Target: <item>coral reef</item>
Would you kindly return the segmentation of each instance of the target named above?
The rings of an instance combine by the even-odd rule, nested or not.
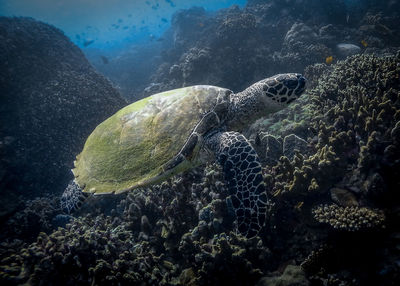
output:
[[[298,105],[257,123],[270,132],[253,134],[254,145],[273,160],[265,160],[264,178],[272,201],[269,220],[258,236],[248,240],[232,231],[235,227],[222,172],[217,165],[209,165],[203,170],[196,169],[156,186],[127,194],[105,198],[91,197],[76,218],[65,217],[49,202],[32,202],[27,210],[15,213],[11,226],[32,224],[37,237],[26,238],[24,228],[20,229],[24,240],[18,240],[12,235],[0,245],[0,282],[6,284],[40,284],[87,285],[125,285],[142,283],[148,285],[215,285],[220,284],[241,285],[263,283],[314,285],[362,285],[368,281],[384,281],[383,285],[391,285],[389,281],[400,281],[397,272],[398,253],[394,251],[399,244],[397,227],[400,216],[398,209],[399,196],[396,191],[398,187],[400,129],[399,118],[399,52],[396,56],[380,57],[369,55],[356,55],[327,68],[319,66],[307,69],[314,74],[313,87]],[[39,225],[34,225],[29,218],[39,221]],[[34,205],[42,209],[33,212]]]
[[[318,190],[325,192],[335,184],[347,185],[349,189],[358,192],[367,188],[373,189],[376,184],[371,182],[372,178],[379,180],[379,169],[396,163],[398,152],[393,153],[397,142],[394,138],[397,131],[396,126],[400,113],[398,105],[398,85],[395,81],[399,73],[398,67],[399,55],[385,58],[380,58],[371,55],[355,56],[337,64],[333,69],[326,69],[315,88],[309,91],[308,97],[304,99],[301,111],[295,105],[287,110],[288,116],[286,121],[279,121],[281,115],[275,115],[260,124],[265,124],[265,128],[273,132],[275,123],[279,125],[284,132],[293,127],[290,119],[293,113],[302,112],[302,120],[300,124],[308,128],[307,135],[310,146],[314,151],[308,156],[303,153],[296,153],[292,160],[283,157],[278,164],[265,171],[274,176],[276,183],[272,189],[273,193],[284,191]],[[288,183],[283,184],[282,175]]]
[[[283,45],[280,55],[277,54],[275,59],[281,67],[286,66],[290,66],[299,70],[303,70],[305,66],[315,63],[320,62],[333,53],[331,49],[319,42],[317,33],[308,26],[303,23],[294,23],[290,29],[289,29],[284,38]]]
[[[343,1],[267,1],[251,0],[244,10],[234,7],[211,15],[199,8],[178,12],[174,17],[171,33],[175,46],[164,52],[164,60],[147,91],[151,93],[194,83],[216,84],[237,90],[269,74],[303,68],[310,63],[319,62],[304,69],[308,82],[308,92],[287,109],[257,122],[246,132],[263,159],[263,174],[271,203],[267,223],[257,237],[246,239],[232,231],[235,227],[222,172],[218,166],[212,165],[183,174],[159,185],[112,197],[91,197],[74,217],[62,214],[54,198],[2,200],[6,205],[0,247],[0,285],[258,285],[376,285],[400,285],[399,181],[400,173],[400,54],[387,54],[400,43],[396,25],[397,11],[386,12],[385,16],[368,11],[374,1],[370,1],[347,20]],[[339,61],[336,46],[339,42],[359,45],[362,53]],[[1,154],[14,142],[14,137],[2,137]],[[98,78],[84,64],[82,68],[94,77],[92,81],[83,76],[82,81],[96,82]],[[329,66],[323,63],[331,52],[335,59]],[[48,26],[29,20],[41,29],[56,31]],[[389,3],[375,4],[388,11]],[[106,91],[110,85],[100,80]],[[304,58],[296,53],[298,49],[304,52]],[[5,170],[0,170],[1,179],[5,177]],[[50,45],[59,43],[58,37]],[[360,46],[362,39],[368,46]],[[86,97],[79,93],[79,100]]]
[[[249,1],[243,10],[236,6],[220,11],[214,15],[207,13],[203,8],[193,8],[177,12],[172,19],[172,27],[165,35],[166,41],[164,45],[163,60],[147,85],[157,87],[151,91],[156,92],[196,84],[210,84],[230,88],[235,92],[240,91],[250,84],[267,76],[282,72],[298,72],[304,70],[307,65],[318,63],[324,63],[327,57],[332,56],[334,62],[350,54],[359,53],[377,53],[384,49],[400,46],[400,39],[397,35],[398,27],[396,23],[398,15],[386,7],[381,7],[385,14],[377,9],[378,4],[373,2],[353,7],[341,1],[322,2],[313,0],[297,1]]]
[[[341,251],[329,251],[324,254],[324,261],[316,262],[313,269],[308,271],[309,278],[316,283],[350,283],[351,277],[355,276],[362,280],[356,264],[382,259],[379,252],[392,251],[395,244],[386,232],[395,231],[398,217],[396,209],[400,201],[400,197],[396,191],[398,187],[397,170],[400,159],[397,136],[400,109],[399,98],[400,52],[396,55],[381,57],[366,55],[353,56],[329,68],[325,68],[318,65],[307,69],[313,76],[312,88],[304,99],[301,109],[295,106],[287,110],[289,120],[292,113],[301,112],[302,125],[307,127],[307,141],[310,149],[309,154],[295,153],[292,161],[284,156],[269,164],[265,170],[265,180],[274,199],[273,217],[271,222],[280,238],[285,237],[287,247],[292,249],[287,252],[296,253],[296,249],[291,244],[295,239],[291,237],[289,231],[281,227],[281,222],[274,219],[291,218],[295,234],[302,228],[313,225],[314,229],[305,230],[305,236],[310,237],[312,242],[327,243],[333,248]],[[285,133],[292,130],[292,120],[278,122],[285,114],[272,116],[259,124],[272,133],[281,141],[282,136],[274,126],[281,126]],[[371,274],[372,281],[399,279],[391,269],[397,269],[395,265],[396,256],[386,263],[377,267],[386,273],[379,277]],[[364,245],[355,245],[349,241],[358,241],[365,231],[380,242],[376,243],[372,240],[366,240]],[[345,266],[329,263],[328,261],[347,260],[350,256],[349,262]],[[316,230],[330,224],[332,232],[322,233]],[[352,275],[342,276],[337,269],[346,269]],[[368,252],[368,246],[373,243],[376,248],[373,252]],[[273,253],[281,248],[269,247]],[[297,254],[297,259],[305,253]],[[332,201],[341,205],[332,205]]]
[[[126,285],[142,283],[149,285],[166,285],[177,284],[208,285],[229,282],[233,285],[255,284],[262,275],[270,258],[269,250],[258,237],[249,240],[229,231],[233,229],[233,221],[225,202],[226,192],[221,171],[217,166],[211,165],[205,169],[204,174],[196,170],[181,177],[146,190],[142,190],[122,196],[120,203],[112,208],[111,215],[98,214],[99,209],[92,214],[73,219],[63,228],[59,228],[49,234],[41,232],[35,242],[27,245],[17,240],[3,243],[0,247],[0,282],[8,284],[18,284],[27,283],[33,285],[49,284],[76,285]],[[10,250],[11,245],[15,245],[14,249]]]
[[[54,217],[61,214],[61,210],[59,208],[59,198],[53,196],[49,197],[39,197],[32,200],[23,201],[20,197],[21,205],[16,212],[6,220],[2,226],[2,231],[0,234],[0,241],[9,240],[16,238],[29,242],[36,240],[37,235],[41,232],[50,232],[54,230],[53,221]]]

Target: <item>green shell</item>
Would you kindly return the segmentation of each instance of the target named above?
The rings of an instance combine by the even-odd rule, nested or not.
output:
[[[213,108],[216,103],[218,93],[223,89],[211,86],[193,86],[156,94],[136,102],[122,109],[96,127],[85,143],[83,150],[77,157],[73,171],[77,182],[83,191],[97,194],[120,193],[142,186],[148,185],[165,179],[173,174],[163,172],[163,166],[177,155],[204,113]],[[174,173],[191,168],[196,160],[192,162],[186,161],[175,168]],[[199,152],[197,147],[194,152]]]

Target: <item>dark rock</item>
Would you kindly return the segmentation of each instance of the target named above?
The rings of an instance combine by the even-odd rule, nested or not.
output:
[[[339,188],[332,188],[330,191],[331,197],[333,201],[339,205],[344,206],[358,206],[358,203],[356,198],[354,194],[347,190]]]
[[[126,104],[108,81],[94,70],[82,53],[61,31],[49,25],[27,18],[14,18],[0,17],[0,147],[0,173],[3,177],[1,189],[4,191],[33,196],[45,192],[60,193],[69,180],[74,158],[79,153],[87,137],[96,125]]]
[[[333,47],[341,37],[342,36],[339,29],[335,26],[331,24],[327,24],[329,25],[322,26],[319,30],[319,41],[330,47]]]
[[[285,62],[287,66],[294,65],[298,70],[302,70],[307,64],[311,64],[319,62],[324,59],[331,54],[331,50],[325,45],[321,41],[318,36],[317,32],[304,23],[300,22],[296,22],[292,26],[286,34],[283,42],[283,46],[279,60]]]
[[[174,33],[173,31],[174,46],[176,46],[180,49],[189,46],[191,41],[197,40],[204,26],[204,22],[207,20],[206,13],[205,9],[201,7],[193,7],[187,10],[181,10],[176,13],[172,19],[171,23]]]
[[[67,223],[69,223],[73,217],[69,215],[61,214],[57,214],[52,220],[52,224],[54,228],[60,227],[65,228]]]
[[[380,197],[382,197],[387,187],[385,181],[382,176],[378,173],[373,173],[366,179],[363,185],[364,190],[367,196],[377,201]]]

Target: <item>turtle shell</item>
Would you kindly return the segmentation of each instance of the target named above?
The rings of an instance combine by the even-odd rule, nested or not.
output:
[[[98,194],[119,193],[158,182],[173,174],[165,174],[162,167],[178,154],[193,130],[204,114],[216,105],[218,94],[227,90],[218,87],[202,85],[182,88],[156,94],[126,106],[97,126],[88,138],[81,153],[77,157],[73,171],[76,181],[83,191]],[[194,160],[185,162],[176,167],[175,173],[191,168],[196,162]],[[195,152],[198,152],[198,145]]]

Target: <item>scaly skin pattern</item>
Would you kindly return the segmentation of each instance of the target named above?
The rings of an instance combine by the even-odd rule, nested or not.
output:
[[[264,224],[267,210],[267,197],[265,187],[263,180],[261,165],[257,154],[246,138],[241,134],[237,132],[220,132],[211,136],[207,141],[207,145],[216,155],[217,162],[222,166],[230,196],[237,220],[237,227],[238,231],[247,237],[251,237],[257,234]]]
[[[79,208],[86,199],[88,196],[88,194],[83,192],[80,188],[74,181],[70,181],[70,182],[67,187],[64,191],[60,200],[61,209],[67,213],[70,213],[75,210]]]
[[[231,94],[231,103],[229,107],[229,112],[227,126],[227,130],[240,131],[247,127],[256,120],[269,114],[282,110],[301,95],[305,88],[305,78],[299,74],[293,73],[286,74],[280,74],[260,81],[255,83],[243,91],[235,94]]]

